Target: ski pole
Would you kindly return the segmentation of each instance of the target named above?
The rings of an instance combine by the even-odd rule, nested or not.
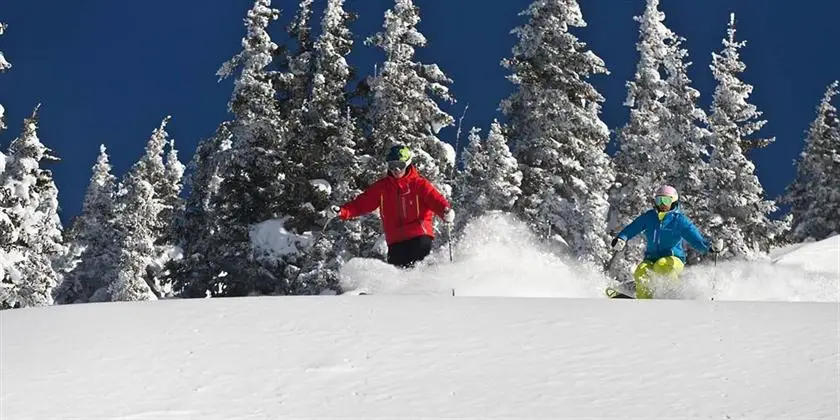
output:
[[[616,250],[618,251],[614,251],[611,257],[608,261],[604,269],[605,273],[608,274],[612,268],[614,262],[620,253],[621,251]]]
[[[718,253],[714,253],[713,258],[714,266],[713,270],[712,285],[712,292],[711,301],[715,300],[716,287],[717,273],[716,264],[717,266]]]
[[[326,229],[330,222],[334,220],[336,217],[334,216],[329,218],[328,218],[324,224],[321,231],[322,235],[326,232]]]
[[[723,247],[723,243],[720,239],[714,246],[718,252],[713,252],[713,263],[712,288],[712,295],[710,300],[713,301],[715,300],[716,287],[717,275],[717,267],[716,269],[717,264],[718,256]]]
[[[447,223],[447,234],[449,245],[449,256],[450,262],[453,262],[452,240],[452,232],[451,223]],[[454,290],[453,293],[454,295]]]

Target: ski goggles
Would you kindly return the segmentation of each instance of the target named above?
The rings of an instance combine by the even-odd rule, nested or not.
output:
[[[388,161],[387,164],[388,170],[404,170],[408,167],[408,162],[400,161]]]
[[[674,197],[670,196],[655,196],[654,199],[656,205],[658,206],[665,205],[669,206],[673,204],[675,200]]]

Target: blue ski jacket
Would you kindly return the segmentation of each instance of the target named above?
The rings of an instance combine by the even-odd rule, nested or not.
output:
[[[710,244],[703,237],[695,225],[677,208],[665,213],[660,220],[660,213],[654,209],[649,210],[638,217],[620,232],[617,237],[628,241],[643,231],[645,232],[647,245],[644,258],[648,261],[655,261],[662,257],[675,256],[685,263],[686,258],[682,243],[684,239],[695,249],[704,254],[709,252]]]

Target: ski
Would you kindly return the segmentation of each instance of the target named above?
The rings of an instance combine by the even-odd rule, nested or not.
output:
[[[614,299],[635,299],[634,294],[628,291],[623,291],[618,287],[610,287],[605,288],[605,293],[609,298]]]

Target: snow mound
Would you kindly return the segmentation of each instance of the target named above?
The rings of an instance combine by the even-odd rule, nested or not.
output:
[[[332,193],[332,187],[330,183],[326,180],[322,179],[314,179],[310,180],[310,184],[313,188],[316,191],[323,194],[324,196],[329,197]]]
[[[477,218],[466,227],[462,239],[458,241],[453,250],[453,262],[449,262],[448,246],[441,247],[415,268],[407,270],[397,269],[378,260],[366,259],[352,259],[341,270],[342,285],[346,290],[362,289],[373,294],[450,294],[454,292],[456,296],[572,297],[602,297],[608,281],[602,274],[586,268],[569,258],[565,258],[544,248],[526,226],[510,214],[495,213]],[[443,235],[437,241],[447,239]]]
[[[836,235],[821,241],[799,244],[791,249],[776,254],[773,262],[778,265],[783,265],[800,267],[806,271],[816,273],[832,274],[836,277],[840,278],[840,235]]]
[[[286,218],[280,219],[272,219],[253,225],[250,231],[250,238],[252,250],[257,258],[262,259],[282,259],[284,256],[297,253],[309,247],[312,242],[312,237],[307,235],[299,235],[288,232],[284,226]]]

